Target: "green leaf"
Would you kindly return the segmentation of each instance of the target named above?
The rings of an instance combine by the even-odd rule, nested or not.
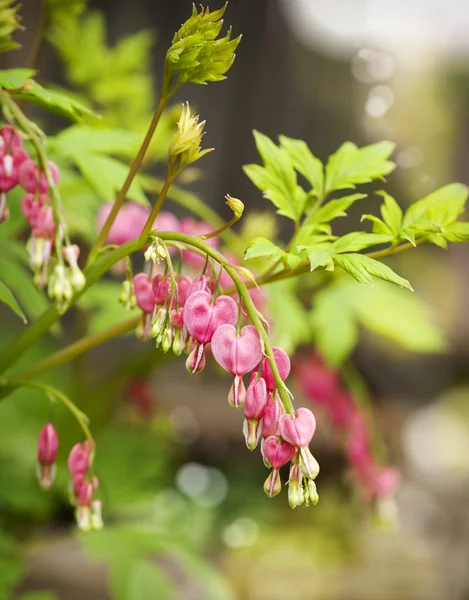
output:
[[[112,157],[88,153],[90,154],[79,154],[70,157],[82,173],[88,183],[103,200],[113,200],[118,192],[121,188],[128,174],[128,166],[124,163]],[[143,190],[138,174],[134,179],[127,194],[128,198],[146,206],[148,201]]]
[[[21,47],[18,43],[11,38],[14,31],[20,28],[19,21],[16,16],[16,14],[22,5],[15,0],[0,0],[0,52],[9,51]]]
[[[13,312],[22,319],[25,324],[27,323],[27,319],[17,301],[7,286],[0,280],[0,301],[8,306]]]
[[[408,227],[414,225],[420,221],[430,221],[441,226],[446,226],[455,221],[464,210],[468,195],[468,189],[465,185],[458,183],[453,183],[440,188],[424,198],[411,205],[404,216],[403,227]]]
[[[279,138],[280,144],[286,151],[295,169],[304,176],[311,186],[317,197],[321,198],[323,193],[324,169],[322,162],[316,157],[312,153],[306,143],[302,140],[295,139],[280,135]]]
[[[316,294],[311,318],[317,347],[328,363],[334,366],[340,366],[349,356],[358,342],[358,329],[354,315],[347,303],[347,298],[341,294],[335,293],[338,286],[328,286],[325,290]]]
[[[413,291],[413,289],[409,282],[395,273],[390,267],[378,261],[366,256],[359,254],[341,254],[333,256],[334,262],[361,283],[366,283],[371,285],[374,277],[390,282]]]
[[[342,198],[331,200],[307,217],[304,223],[306,225],[324,223],[328,222],[338,217],[342,217],[347,216],[346,210],[355,202],[360,199],[366,198],[367,194],[353,194]]]
[[[361,148],[358,148],[353,142],[346,142],[339,148],[335,154],[331,155],[326,166],[326,176],[325,193],[327,194],[335,190],[355,187],[355,185],[370,182],[376,179],[381,179],[394,170],[395,164],[387,160],[392,153],[395,146],[392,142],[384,141]]]
[[[132,132],[119,129],[95,128],[83,125],[75,125],[65,129],[54,138],[48,138],[48,149],[58,154],[63,158],[67,158],[89,153],[107,154],[127,158],[133,158],[139,148],[141,141],[140,135]]]
[[[370,214],[365,214],[361,216],[361,221],[368,220],[373,223],[372,232],[376,234],[389,235],[393,238],[392,232],[390,229],[382,220],[375,216]]]
[[[384,191],[375,192],[384,198],[384,202],[381,206],[381,215],[385,224],[387,225],[395,238],[399,235],[402,225],[402,220],[403,214],[401,209],[395,199]]]
[[[97,117],[97,115],[89,108],[74,98],[66,92],[47,89],[35,81],[30,80],[33,82],[27,84],[24,91],[12,94],[16,98],[34,103],[42,108],[72,121],[81,121],[86,117]]]
[[[22,68],[13,68],[15,69],[0,70],[0,88],[9,90],[23,87],[23,86],[27,80],[35,76],[36,71],[32,69]]]
[[[334,263],[329,252],[321,248],[313,248],[306,252],[310,263],[310,268],[311,272],[320,266],[325,267],[326,270],[330,271],[334,271]]]
[[[286,252],[284,250],[265,238],[260,237],[254,239],[247,247],[244,252],[245,260],[261,257],[268,257],[276,261],[286,261],[289,267],[293,269],[301,263],[301,259],[297,256]]]
[[[393,240],[393,235],[359,232],[352,232],[340,238],[332,244],[331,251],[333,253],[356,252],[363,249],[378,245],[384,244]]]
[[[126,586],[128,591],[125,597],[126,600],[152,600],[159,598],[170,600],[175,597],[176,589],[172,581],[162,568],[145,560],[139,560],[134,563]]]
[[[444,232],[444,236],[448,241],[453,242],[465,242],[469,240],[469,222],[454,222],[446,227]]]
[[[255,131],[254,135],[257,148],[264,162],[264,167],[257,165],[247,165],[242,168],[250,179],[277,208],[278,213],[298,222],[304,209],[306,198],[306,192],[298,185],[295,171],[288,155],[284,149],[275,145],[267,136]]]

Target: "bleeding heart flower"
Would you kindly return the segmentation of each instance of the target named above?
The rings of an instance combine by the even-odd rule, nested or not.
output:
[[[90,468],[92,461],[92,455],[89,441],[86,441],[82,444],[78,443],[73,446],[69,454],[67,465],[70,474],[72,478],[78,475],[84,475]]]
[[[286,381],[291,369],[291,363],[289,358],[285,351],[277,347],[273,347],[273,353],[278,370],[282,381]],[[262,365],[262,376],[265,380],[268,391],[273,391],[275,387],[275,380],[268,359],[264,358]]]
[[[282,406],[275,398],[267,407],[264,414],[263,419],[262,436],[266,438],[273,435],[277,435],[278,431],[280,417],[283,412]]]
[[[286,441],[281,441],[277,436],[269,436],[264,442],[264,452],[265,456],[274,469],[278,469],[290,461],[295,456],[297,451],[295,447]]]
[[[245,418],[251,420],[251,419],[260,420],[264,416],[268,403],[268,395],[265,381],[262,377],[257,380],[251,381],[246,393],[246,400],[244,410],[244,414]]]
[[[170,279],[168,276],[164,277],[160,274],[157,274],[152,281],[153,290],[155,301],[157,305],[164,305],[168,299],[170,294]]]
[[[46,193],[49,187],[47,179],[44,171],[39,169],[38,165],[33,161],[29,159],[22,162],[18,170],[18,180],[20,185],[29,193]],[[59,170],[56,164],[49,160],[48,165],[53,182],[57,184],[59,180]]]
[[[41,430],[38,437],[37,455],[38,465],[38,477],[40,485],[44,489],[50,488],[55,477],[55,465],[56,457],[59,445],[58,435],[52,423],[47,423]]]
[[[246,392],[243,381],[242,376],[250,372],[259,362],[262,356],[262,349],[259,335],[255,327],[251,326],[246,326],[242,328],[239,336],[236,335],[236,328],[230,324],[224,324],[217,328],[213,335],[211,342],[211,349],[214,357],[220,366],[235,376],[234,382],[230,390],[229,397],[229,402],[233,407],[238,408],[244,404]]]
[[[133,284],[137,305],[144,313],[152,313],[155,306],[155,297],[151,281],[145,273],[139,273],[133,277]]]
[[[306,408],[299,408],[296,412],[294,417],[289,414],[285,414],[280,417],[279,426],[280,435],[288,442],[298,448],[308,446],[314,434],[316,427],[316,421],[312,412]]]
[[[214,303],[211,304],[212,296],[206,292],[202,291],[193,293],[187,300],[184,307],[184,323],[189,333],[195,340],[201,344],[205,344],[210,342],[214,333],[221,325],[228,324],[235,325],[238,318],[238,308],[236,303],[231,297],[225,296],[220,296],[216,298]]]
[[[184,306],[186,301],[189,296],[189,290],[193,283],[191,278],[186,275],[182,275],[178,281],[178,290],[177,294],[178,307],[181,308]]]

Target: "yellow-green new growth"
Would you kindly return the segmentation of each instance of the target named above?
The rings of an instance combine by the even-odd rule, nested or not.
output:
[[[201,143],[204,130],[205,121],[199,122],[199,116],[191,114],[189,103],[187,101],[182,107],[180,118],[178,122],[178,129],[171,142],[169,148],[169,167],[172,172],[178,172],[188,165],[196,161],[209,152],[213,150],[213,148],[202,150]]]
[[[179,83],[188,82],[203,84],[209,81],[219,81],[225,79],[224,75],[234,62],[235,57],[234,53],[241,39],[241,36],[231,40],[231,28],[224,38],[217,39],[223,25],[222,17],[226,9],[226,5],[220,9],[212,12],[207,8],[202,7],[199,13],[193,4],[193,11],[191,16],[174,35],[171,46],[166,54],[166,67],[168,75],[179,75]]]

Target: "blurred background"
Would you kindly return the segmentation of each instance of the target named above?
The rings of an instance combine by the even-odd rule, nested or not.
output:
[[[285,495],[269,501],[261,489],[266,472],[260,460],[247,451],[241,431],[242,415],[232,413],[225,400],[229,381],[210,369],[195,380],[187,376],[182,361],[171,360],[129,337],[105,345],[46,378],[68,389],[95,426],[98,448],[95,467],[101,478],[105,524],[103,532],[77,535],[67,500],[67,477],[59,466],[57,490],[47,495],[38,490],[34,472],[36,434],[48,413],[40,394],[18,391],[0,405],[0,598],[80,600],[224,599],[263,600],[469,600],[469,312],[468,247],[420,248],[395,258],[399,270],[429,306],[446,342],[446,350],[437,354],[414,354],[364,332],[352,360],[372,399],[378,431],[387,448],[388,461],[400,467],[403,481],[394,500],[382,506],[363,506],[354,494],[340,439],[318,413],[318,432],[311,446],[321,465],[318,506],[290,511]],[[456,0],[231,0],[224,21],[244,36],[226,81],[208,86],[187,85],[174,97],[174,104],[188,100],[207,121],[205,146],[215,148],[182,184],[227,218],[224,194],[243,199],[247,212],[272,210],[244,174],[240,166],[258,161],[251,130],[303,139],[323,162],[346,139],[362,145],[385,139],[395,142],[397,170],[388,177],[387,189],[404,206],[452,180],[469,184],[469,4]],[[126,79],[129,110],[122,106],[121,126],[127,118],[145,122],[158,94],[161,66],[174,32],[191,12],[188,0],[103,0],[90,2],[86,13],[101,12],[108,46],[142,30],[149,32],[146,54],[149,80]],[[91,304],[64,319],[61,341],[51,336],[26,355],[25,366],[81,335],[84,325],[100,329],[107,319]],[[23,66],[31,50],[40,13],[39,0],[23,0],[23,48],[3,58],[4,67]],[[71,83],[56,50],[46,46],[39,61],[40,78],[58,85]],[[56,408],[64,464],[67,448],[80,438],[76,425]],[[2,348],[20,331],[6,313],[0,313]],[[64,123],[36,113],[46,131],[58,132]],[[342,234],[358,224],[359,213],[352,210],[350,218],[338,224]],[[375,199],[362,200],[361,212],[375,212]],[[289,238],[288,224],[280,222],[280,237]],[[310,406],[297,389],[297,403]],[[164,174],[163,164],[153,167],[156,176]],[[180,205],[170,205],[179,216],[185,214]],[[2,262],[2,276],[10,268]],[[210,9],[222,6],[213,0]]]

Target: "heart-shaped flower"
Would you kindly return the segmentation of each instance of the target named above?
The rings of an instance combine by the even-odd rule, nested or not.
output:
[[[267,407],[268,397],[265,381],[262,377],[257,380],[251,381],[246,393],[246,398],[244,410],[244,415],[246,419],[250,420],[254,419],[259,420],[263,417]]]
[[[228,324],[235,325],[238,317],[238,308],[236,303],[231,297],[225,296],[220,296],[216,298],[215,302],[211,304],[212,297],[208,292],[200,291],[192,294],[186,301],[184,308],[184,323],[189,333],[195,340],[201,344],[206,344],[210,342],[214,333],[221,325]]]
[[[291,363],[289,358],[285,351],[278,347],[273,347],[273,353],[278,370],[282,381],[286,381],[291,369]],[[272,392],[275,387],[275,381],[269,361],[266,357],[262,364],[262,376],[266,382],[267,389]]]
[[[296,412],[294,417],[289,414],[285,414],[280,417],[279,426],[280,434],[284,440],[299,448],[308,446],[314,434],[316,427],[316,421],[312,412],[306,408],[299,408]]]
[[[282,414],[282,407],[280,403],[276,399],[267,406],[263,418],[262,436],[266,438],[270,436],[278,434],[278,429],[280,417]]]
[[[155,298],[152,284],[148,277],[145,273],[139,273],[133,277],[133,284],[137,305],[144,313],[151,313],[155,306]]]
[[[169,297],[170,293],[170,281],[169,277],[164,277],[160,274],[157,274],[152,281],[152,286],[155,299],[155,303],[158,305],[164,305]]]
[[[295,447],[286,441],[281,441],[277,436],[269,436],[264,442],[264,447],[263,449],[265,457],[272,466],[273,469],[278,469],[290,461],[295,455],[297,451]]]

